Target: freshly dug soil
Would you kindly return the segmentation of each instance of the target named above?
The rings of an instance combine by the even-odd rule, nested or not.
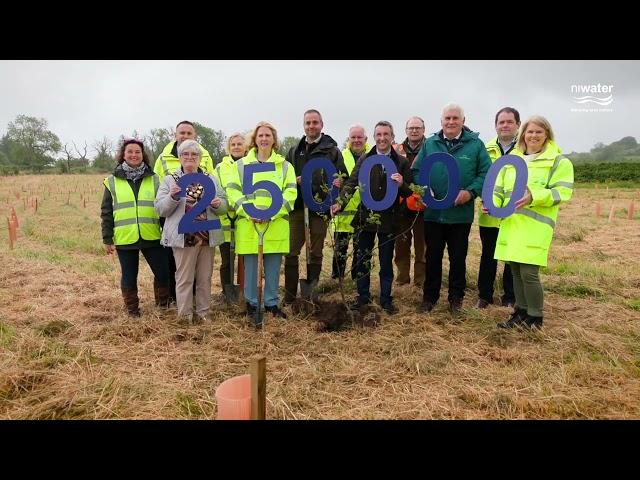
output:
[[[337,331],[344,328],[356,325],[368,327],[374,327],[380,322],[381,314],[380,316],[381,309],[377,306],[372,304],[361,307],[359,310],[350,310],[342,303],[327,302],[319,301],[316,307],[316,311],[313,315],[313,319],[319,322],[318,331]]]

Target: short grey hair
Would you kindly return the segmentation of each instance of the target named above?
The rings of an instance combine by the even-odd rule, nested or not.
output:
[[[382,120],[378,122],[377,122],[374,128],[374,133],[375,131],[375,129],[379,126],[389,127],[392,137],[395,137],[394,130],[392,124],[388,121]]]
[[[444,116],[444,113],[449,110],[457,110],[460,114],[461,118],[465,118],[464,110],[459,104],[453,103],[448,103],[443,107],[441,117]]]
[[[405,124],[405,128],[407,128],[410,121],[415,119],[421,122],[423,128],[425,128],[425,123],[423,119],[421,117],[417,116],[412,116],[407,120]]]
[[[197,152],[199,157],[201,157],[202,153],[200,144],[196,141],[192,139],[189,139],[185,140],[179,145],[177,151],[179,157],[185,150],[189,149],[193,149]]]

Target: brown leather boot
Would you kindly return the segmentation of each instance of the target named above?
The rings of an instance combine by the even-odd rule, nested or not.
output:
[[[170,299],[169,300],[170,294],[170,290],[169,285],[164,285],[158,284],[156,280],[154,280],[154,295],[156,307],[157,306],[165,308],[169,307]]]
[[[123,300],[129,316],[134,317],[140,317],[141,313],[139,309],[139,303],[138,292],[137,287],[133,288],[121,288]]]

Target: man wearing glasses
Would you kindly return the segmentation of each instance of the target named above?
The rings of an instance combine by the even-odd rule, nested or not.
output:
[[[420,212],[410,210],[407,206],[407,201],[402,197],[398,213],[398,236],[395,241],[395,262],[398,272],[396,283],[400,285],[410,283],[411,250],[412,236],[414,243],[415,254],[414,267],[414,285],[422,287],[425,277],[425,251],[424,228],[424,215]],[[425,124],[422,118],[413,115],[406,123],[405,131],[407,136],[402,144],[397,145],[396,149],[399,154],[406,157],[412,167],[415,158],[422,147],[425,140]]]

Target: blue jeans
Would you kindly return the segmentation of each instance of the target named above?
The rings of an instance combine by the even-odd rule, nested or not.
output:
[[[383,306],[392,302],[391,292],[394,275],[393,271],[394,237],[393,233],[385,233],[363,231],[359,233],[357,257],[357,280],[358,302],[362,304],[370,302],[370,276],[372,253],[376,235],[378,236],[378,254],[380,266],[380,304]]]
[[[156,282],[160,285],[165,286],[169,286],[169,269],[166,250],[161,246],[139,249],[116,249],[122,272],[121,283],[121,288],[128,288],[130,289],[137,288],[137,281],[139,266],[139,254],[142,253],[150,267],[155,277]]]
[[[264,305],[270,307],[278,305],[278,293],[280,270],[283,254],[281,253],[263,254],[263,267],[265,276],[264,289]],[[258,254],[252,254],[250,255],[243,255],[244,261],[244,295],[246,300],[252,306],[257,308],[257,278]]]

